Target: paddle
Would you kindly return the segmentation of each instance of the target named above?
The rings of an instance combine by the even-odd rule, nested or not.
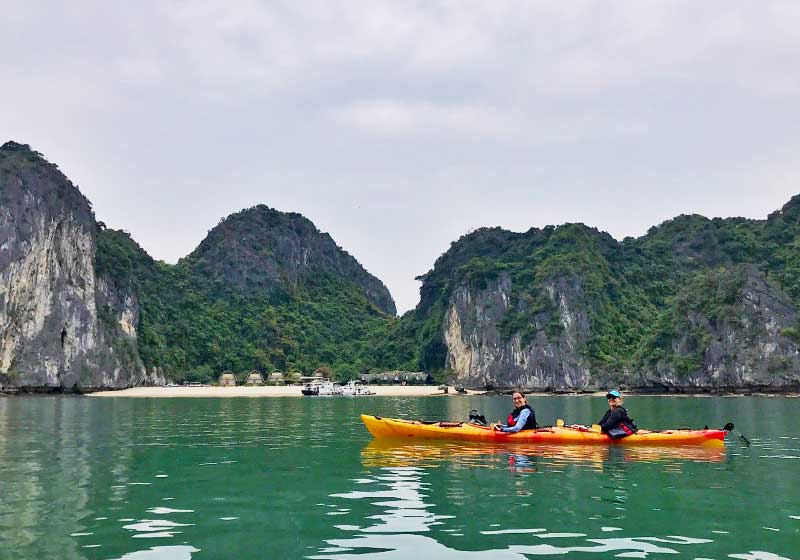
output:
[[[735,430],[735,425],[731,422],[727,422],[723,428],[724,431],[728,432],[733,431],[744,441],[746,446],[748,447],[752,444],[746,437],[737,430]]]

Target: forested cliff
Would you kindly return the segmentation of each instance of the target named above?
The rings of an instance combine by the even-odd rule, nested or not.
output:
[[[10,142],[0,148],[0,390],[90,390],[184,379],[208,380],[226,368],[242,374],[252,369],[312,372],[317,366],[327,366],[344,379],[372,369],[421,369],[466,385],[558,390],[582,390],[615,385],[643,390],[797,390],[800,386],[798,305],[800,298],[800,196],[764,220],[681,216],[650,229],[644,237],[619,240],[579,223],[515,233],[496,228],[481,228],[454,242],[421,279],[420,305],[398,319],[388,289],[305,217],[259,205],[224,218],[190,255],[173,265],[153,260],[128,234],[97,223],[89,203],[57,168],[27,146]]]
[[[0,388],[33,387],[66,389],[100,387],[117,387],[161,381],[159,369],[146,370],[137,352],[136,333],[139,311],[136,293],[95,268],[97,226],[89,202],[56,168],[26,146],[9,142],[0,147]]]
[[[438,260],[431,271],[420,277],[422,301],[415,311],[403,317],[398,330],[418,343],[400,356],[409,366],[416,362],[432,369],[443,368],[455,379],[467,385],[507,387],[515,385],[548,390],[588,389],[617,385],[645,390],[787,390],[800,388],[798,308],[800,301],[800,197],[796,197],[765,220],[727,219],[681,216],[650,229],[644,237],[617,242],[608,235],[578,223],[514,233],[497,228],[481,229],[461,238]]]
[[[323,364],[344,376],[353,376],[376,361],[375,350],[395,320],[395,305],[385,286],[304,217],[258,205],[227,217],[217,225],[195,251],[175,265],[155,261],[124,232],[107,228],[95,219],[90,204],[56,167],[27,146],[9,141],[0,150],[0,390],[91,390],[163,382],[165,378],[210,380],[226,368],[242,374],[254,369],[267,373],[275,369],[309,372]]]

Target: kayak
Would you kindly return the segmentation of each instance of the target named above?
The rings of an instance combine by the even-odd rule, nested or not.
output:
[[[726,431],[717,429],[703,429],[699,430],[685,429],[651,431],[641,429],[635,434],[619,439],[612,439],[606,434],[596,432],[585,426],[546,427],[514,433],[506,433],[493,430],[489,427],[463,422],[426,422],[387,418],[362,414],[361,418],[369,432],[377,439],[398,439],[415,438],[437,440],[453,440],[477,442],[594,445],[628,445],[655,446],[688,445],[708,447],[723,447]]]

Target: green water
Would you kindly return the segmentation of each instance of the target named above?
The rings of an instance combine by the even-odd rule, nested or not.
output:
[[[504,416],[512,404],[508,397],[180,399],[42,397],[0,399],[0,559],[127,559],[374,558],[384,559],[667,558],[800,559],[800,398],[698,398],[629,397],[625,403],[641,427],[720,426],[730,419],[753,441],[749,449],[733,436],[722,453],[688,449],[639,451],[619,447],[563,448],[458,446],[450,444],[377,446],[359,421],[358,413],[429,419],[463,419],[476,407],[492,419]],[[601,397],[545,397],[531,399],[541,424],[563,417],[568,422],[596,422],[607,405]]]

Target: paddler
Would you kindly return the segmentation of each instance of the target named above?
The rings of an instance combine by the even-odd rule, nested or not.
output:
[[[636,433],[638,429],[628,414],[627,410],[622,406],[623,402],[623,398],[618,390],[614,389],[609,391],[606,395],[609,405],[609,409],[599,422],[600,427],[602,432],[607,434],[613,439],[621,438]]]
[[[496,423],[491,426],[493,430],[509,433],[514,433],[523,430],[534,429],[538,427],[536,421],[535,412],[533,408],[527,404],[524,394],[520,391],[516,391],[511,395],[515,409],[508,415],[507,424]]]

